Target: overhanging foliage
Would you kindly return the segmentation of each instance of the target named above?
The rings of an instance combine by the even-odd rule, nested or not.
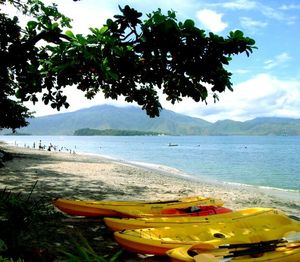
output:
[[[253,50],[255,41],[238,30],[230,33],[227,38],[211,33],[206,34],[204,30],[198,29],[193,21],[189,19],[183,22],[178,22],[174,11],[169,11],[165,16],[160,9],[147,15],[145,22],[141,20],[142,14],[128,6],[120,9],[121,14],[107,20],[106,24],[100,28],[91,28],[89,35],[75,34],[71,31],[70,19],[60,13],[55,5],[46,7],[40,0],[28,0],[25,5],[17,1],[1,1],[5,4],[9,2],[29,16],[30,20],[25,28],[20,28],[17,17],[11,18],[1,12],[0,34],[1,38],[0,48],[0,82],[1,86],[0,95],[0,128],[7,127],[16,128],[26,125],[26,118],[31,115],[26,108],[12,97],[21,102],[27,101],[38,102],[37,94],[42,93],[43,102],[58,110],[62,107],[68,107],[67,97],[63,93],[63,88],[69,86],[82,90],[87,98],[91,99],[99,92],[103,92],[106,98],[118,99],[122,95],[127,102],[136,102],[152,117],[159,116],[159,112],[162,108],[157,91],[161,89],[171,103],[181,101],[182,97],[190,97],[197,102],[201,101],[205,102],[210,93],[217,100],[217,93],[227,89],[232,90],[231,75],[224,67],[228,65],[233,55],[243,53],[250,54]]]

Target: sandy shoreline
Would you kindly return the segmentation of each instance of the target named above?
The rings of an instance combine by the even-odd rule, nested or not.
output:
[[[29,192],[36,181],[38,181],[33,194],[49,198],[62,197],[85,199],[117,199],[121,200],[130,199],[150,200],[161,199],[171,199],[185,196],[198,195],[221,199],[225,202],[224,206],[235,209],[254,207],[274,207],[294,215],[300,216],[300,194],[294,194],[288,197],[286,192],[237,186],[225,184],[217,184],[205,182],[194,181],[184,177],[175,176],[162,167],[161,171],[128,163],[120,162],[94,155],[86,155],[63,153],[9,146],[5,144],[0,144],[0,148],[13,153],[13,160],[5,162],[5,166],[0,169],[0,190],[6,188],[15,191]]]

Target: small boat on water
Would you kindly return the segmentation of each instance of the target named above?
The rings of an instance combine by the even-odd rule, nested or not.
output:
[[[170,143],[167,145],[170,147],[178,146],[178,144]]]

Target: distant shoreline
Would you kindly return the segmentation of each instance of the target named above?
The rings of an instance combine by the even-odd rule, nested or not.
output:
[[[129,199],[151,200],[158,199],[173,199],[178,197],[196,195],[223,199],[224,206],[236,209],[255,207],[272,207],[280,209],[290,214],[300,216],[299,194],[295,194],[295,199],[285,192],[260,188],[232,185],[224,183],[217,183],[203,182],[188,178],[174,175],[173,171],[162,167],[161,170],[128,162],[122,162],[96,155],[80,154],[73,154],[9,146],[0,142],[0,148],[13,153],[13,160],[5,162],[5,166],[0,169],[0,189],[6,188],[18,192],[29,192],[33,184],[38,180],[34,194],[41,196],[45,196],[49,198],[58,197],[63,197],[85,199],[118,199],[122,200]]]

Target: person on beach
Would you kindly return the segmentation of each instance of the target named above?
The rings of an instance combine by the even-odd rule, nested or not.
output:
[[[49,145],[47,150],[50,151],[51,151],[52,147],[53,149],[54,147],[51,142],[50,145]]]

